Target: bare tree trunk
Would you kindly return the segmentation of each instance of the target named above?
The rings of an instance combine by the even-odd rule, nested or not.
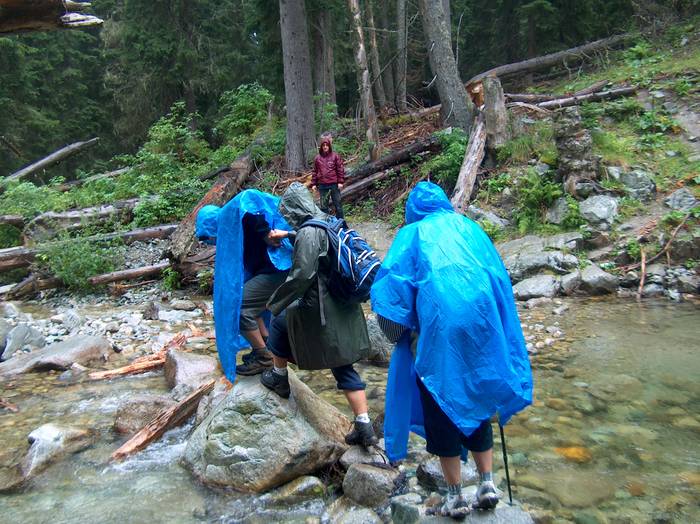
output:
[[[494,150],[504,144],[508,139],[508,116],[506,110],[504,93],[498,77],[488,76],[483,81],[484,97],[485,101],[484,106],[484,114],[486,134],[486,147],[490,150]]]
[[[364,115],[366,130],[366,135],[369,146],[370,156],[371,162],[379,158],[379,141],[377,121],[372,95],[371,86],[363,33],[362,28],[362,20],[359,5],[359,0],[347,0],[353,21],[353,26],[356,36],[355,62],[357,67],[359,88],[362,108]]]
[[[388,3],[384,0],[380,12],[380,19],[383,31],[382,30],[380,41],[380,57],[384,60],[379,62],[383,64],[382,77],[383,83],[385,90],[385,94],[387,98],[387,103],[393,107],[395,104],[395,92],[393,72],[392,48],[389,30],[390,28],[388,21]]]
[[[450,42],[450,48],[451,46],[451,15],[450,0],[442,0],[443,11],[444,13],[446,26],[448,35]]]
[[[320,10],[312,27],[313,52],[314,66],[313,72],[314,80],[314,94],[316,98],[316,105],[317,109],[322,111],[327,104],[336,104],[336,89],[334,75],[334,55],[333,44],[331,34],[332,29],[331,12],[327,10]],[[321,121],[321,131],[323,131],[325,123]]]
[[[371,0],[367,0],[365,4],[366,6],[366,14],[369,33],[370,45],[370,56],[373,73],[373,83],[375,92],[380,109],[387,107],[387,100],[382,80],[378,46],[372,4]]]
[[[288,170],[300,172],[304,170],[307,162],[315,150],[311,67],[304,0],[279,0],[280,12],[280,19],[283,53],[285,96],[287,111],[286,158]]]
[[[407,111],[406,92],[407,45],[406,0],[397,0],[396,6],[397,16],[397,53],[395,81],[396,95],[396,103],[398,111],[403,113]]]
[[[428,0],[419,0],[420,7],[423,20],[423,25],[426,38],[431,69],[436,78],[436,83],[441,102],[441,115],[444,125],[460,127],[468,132],[472,126],[475,109],[459,76],[446,25],[441,2],[432,2]]]

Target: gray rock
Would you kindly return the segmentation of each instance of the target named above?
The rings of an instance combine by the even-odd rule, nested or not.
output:
[[[533,309],[544,305],[548,305],[552,303],[552,299],[548,297],[537,297],[539,298],[534,298],[527,301],[525,305],[526,309]]]
[[[619,281],[618,277],[604,271],[596,265],[590,265],[581,272],[581,289],[586,292],[594,295],[612,293],[616,291]]]
[[[7,336],[9,332],[13,329],[13,325],[11,325],[8,321],[3,318],[0,318],[0,357],[2,356],[4,351],[6,347]]]
[[[195,423],[197,426],[210,414],[212,409],[217,406],[220,402],[226,398],[231,389],[231,387],[228,381],[217,381],[212,390],[208,395],[203,396],[199,403],[196,414]]]
[[[348,470],[343,481],[343,491],[346,496],[355,502],[370,507],[377,507],[388,499],[393,492],[395,488],[394,482],[399,475],[399,471],[392,469],[380,468],[366,464],[352,464]]]
[[[546,217],[546,221],[550,223],[560,225],[564,220],[568,212],[568,200],[564,197],[559,197],[555,202],[551,208],[547,210]]]
[[[699,205],[700,205],[700,201],[697,200],[692,192],[684,187],[675,191],[664,200],[664,201],[671,209],[687,211]]]
[[[409,494],[397,496],[391,499],[391,516],[393,524],[417,524],[420,520],[422,507],[421,506],[422,500],[421,496],[416,493],[409,493]]]
[[[583,181],[579,181],[575,183],[574,188],[575,188],[574,195],[580,198],[587,198],[592,195],[596,193],[598,186],[591,182]]]
[[[158,320],[165,322],[172,323],[183,323],[190,320],[194,319],[198,316],[196,312],[189,311],[175,310],[170,310],[160,309],[158,312]]]
[[[524,237],[499,244],[496,246],[501,256],[504,260],[510,256],[526,253],[538,253],[543,251],[560,250],[566,250],[573,251],[582,249],[584,243],[583,236],[580,232],[568,232],[546,237],[541,237],[533,235],[528,235]]]
[[[535,171],[541,176],[545,176],[544,175],[551,170],[551,168],[549,165],[542,162],[537,162],[534,167]]]
[[[104,331],[108,333],[114,333],[118,332],[120,327],[118,323],[116,321],[113,321],[106,323],[104,327]]]
[[[347,470],[354,464],[388,464],[389,462],[388,458],[373,447],[371,451],[366,450],[360,446],[352,446],[341,456],[340,461],[341,465]]]
[[[558,293],[560,286],[559,281],[551,275],[540,275],[523,280],[513,287],[513,291],[514,295],[517,300],[527,300],[538,297],[553,297]]]
[[[614,180],[619,181],[621,176],[623,172],[622,168],[621,168],[617,166],[608,166],[607,165],[606,170],[608,177],[613,179]]]
[[[332,503],[327,511],[328,517],[329,524],[382,524],[380,517],[371,509],[358,505],[346,496],[342,496]]]
[[[444,478],[440,464],[439,459],[434,458],[430,458],[420,463],[416,471],[416,476],[420,485],[429,491],[438,491],[446,489],[447,485]],[[464,486],[478,482],[478,473],[475,465],[470,455],[467,464],[462,464],[461,471],[461,479]]]
[[[24,316],[18,307],[14,304],[10,302],[5,302],[3,305],[3,317],[9,319],[18,319]]]
[[[664,288],[661,284],[651,283],[645,285],[642,290],[642,296],[650,298],[653,297],[659,297],[664,295]]]
[[[634,271],[628,271],[624,276],[620,278],[620,283],[619,281],[621,287],[630,288],[635,287],[639,284],[640,277],[638,273]]]
[[[577,268],[577,270],[561,277],[561,292],[567,295],[571,295],[575,293],[581,285],[581,273]]]
[[[316,395],[290,371],[291,398],[287,400],[281,398],[260,384],[259,377],[240,377],[235,386],[194,431],[188,442],[183,457],[184,463],[202,482],[248,492],[262,492],[335,463],[346,449],[343,440],[345,431],[350,425],[349,420],[336,409]]]
[[[557,307],[552,310],[552,314],[557,315],[555,316],[560,316],[562,315],[570,309],[568,304],[561,304],[563,305]],[[563,290],[563,285],[564,277],[562,279],[562,288]]]
[[[159,320],[159,314],[163,307],[158,303],[154,301],[150,301],[146,306],[143,312],[143,318],[146,320]]]
[[[588,198],[580,203],[580,212],[584,219],[593,225],[597,227],[605,230],[609,229],[618,213],[618,202],[616,198],[605,195],[597,195]]]
[[[164,371],[166,382],[171,389],[177,387],[181,389],[195,390],[208,380],[221,374],[218,368],[218,361],[212,357],[201,355],[171,349],[166,352],[166,359],[164,367]]]
[[[7,336],[5,349],[2,355],[4,359],[8,359],[17,351],[27,346],[34,348],[42,348],[46,344],[46,340],[41,332],[32,326],[25,323],[20,323],[8,332]]]
[[[171,306],[174,310],[185,311],[193,311],[198,308],[194,302],[190,300],[181,299],[171,300]]]
[[[578,265],[578,259],[573,255],[563,253],[559,251],[542,251],[537,253],[528,252],[515,254],[509,256],[504,259],[504,264],[513,282],[518,282],[526,278],[548,270],[560,274],[565,274]]]
[[[113,351],[110,342],[104,338],[93,336],[76,336],[30,353],[17,355],[8,361],[0,363],[0,376],[10,376],[32,371],[57,370],[67,370],[75,363],[86,365],[97,362],[104,362]]]
[[[678,286],[678,290],[683,293],[700,293],[700,277],[696,275],[682,275],[677,278]]]
[[[176,405],[175,401],[165,396],[150,394],[138,394],[122,403],[118,408],[116,414],[114,428],[116,432],[123,434],[130,435],[135,433],[141,429],[157,415],[163,410]]]
[[[302,476],[284,485],[269,494],[272,504],[279,505],[289,505],[304,500],[316,498],[324,496],[326,489],[325,485],[319,478],[312,476]]]
[[[620,177],[620,182],[624,185],[628,195],[639,200],[648,201],[652,199],[656,193],[656,185],[651,175],[644,171],[638,169],[630,172],[623,172]]]
[[[75,310],[69,310],[62,314],[62,323],[70,332],[83,324],[83,319]]]
[[[92,445],[94,438],[94,434],[88,430],[48,423],[41,426],[30,433],[28,437],[30,448],[22,463],[22,474],[25,479],[32,477],[44,470],[52,463],[69,454],[78,452]]]
[[[486,220],[498,227],[502,229],[507,227],[511,224],[509,221],[500,217],[494,213],[486,210],[483,210],[473,205],[469,205],[466,214],[475,221]]]
[[[366,323],[370,341],[371,349],[369,360],[379,363],[387,363],[389,362],[394,345],[386,338],[378,324],[376,314],[370,313],[366,318]]]
[[[700,154],[696,154],[688,157],[688,162],[700,162]]]

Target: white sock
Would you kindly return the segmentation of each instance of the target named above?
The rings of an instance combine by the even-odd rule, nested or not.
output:
[[[370,421],[370,417],[369,419],[368,413],[365,412],[357,415],[355,420],[359,422],[365,423],[369,423]]]
[[[273,372],[281,376],[287,376],[288,372],[287,367],[285,367],[279,368],[273,365]]]

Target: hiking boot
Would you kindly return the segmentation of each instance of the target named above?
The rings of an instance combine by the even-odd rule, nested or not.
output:
[[[236,373],[245,376],[250,376],[262,373],[264,371],[272,367],[272,354],[267,350],[258,351],[254,350],[243,357],[243,363],[236,366]]]
[[[378,442],[378,440],[375,435],[371,422],[362,422],[355,420],[353,430],[345,436],[345,442],[349,445],[360,445],[367,449]]]
[[[464,496],[461,495],[457,496],[445,496],[443,504],[426,509],[426,515],[435,516],[448,517],[457,520],[463,520],[472,510],[467,500]]]
[[[499,499],[494,483],[491,481],[485,481],[480,483],[477,489],[472,507],[479,510],[487,510],[494,509],[498,503]]]
[[[263,370],[260,380],[263,385],[274,392],[282,398],[288,399],[290,395],[290,387],[288,377],[288,375],[280,375],[276,373],[271,369]]]

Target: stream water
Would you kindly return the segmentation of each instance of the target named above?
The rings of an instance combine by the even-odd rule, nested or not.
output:
[[[551,522],[601,523],[646,522],[700,522],[700,396],[699,309],[694,304],[644,303],[587,300],[566,302],[571,309],[557,318],[547,307],[521,312],[528,340],[543,340],[558,328],[564,335],[551,339],[533,355],[535,404],[506,426],[514,494],[528,508]],[[95,445],[50,467],[19,492],[0,495],[0,522],[16,523],[123,522],[247,522],[319,520],[330,501],[316,499],[281,511],[273,507],[270,496],[250,496],[200,487],[178,463],[191,425],[168,432],[162,440],[124,462],[112,465],[108,457],[125,439],[113,432],[114,415],[119,402],[137,393],[167,391],[162,375],[157,373],[109,381],[71,383],[61,379],[58,372],[23,375],[4,386],[1,396],[20,407],[20,413],[0,412],[0,469],[26,453],[28,433],[43,423],[52,422],[93,429],[98,435]],[[348,409],[329,372],[300,373],[319,395],[344,411]],[[361,364],[373,414],[382,411],[386,369]],[[506,488],[498,448],[495,469],[502,489]],[[422,441],[418,438],[412,439],[413,458],[421,456]],[[417,465],[408,461],[406,468],[410,475]],[[110,366],[127,360],[121,355]]]

